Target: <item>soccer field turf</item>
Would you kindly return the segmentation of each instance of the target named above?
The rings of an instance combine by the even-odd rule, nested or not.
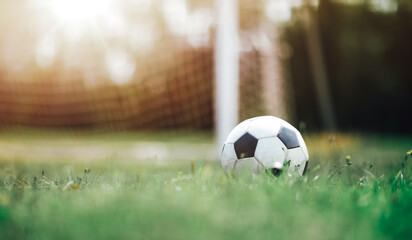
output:
[[[256,175],[226,176],[222,171],[219,162],[207,157],[214,150],[210,134],[200,133],[201,139],[192,138],[193,134],[160,134],[155,137],[143,137],[139,134],[114,135],[70,135],[70,139],[57,134],[45,134],[32,133],[29,137],[23,133],[3,134],[0,146],[3,151],[29,148],[38,149],[36,144],[64,146],[72,150],[86,146],[104,149],[112,147],[109,155],[101,158],[70,160],[71,151],[62,152],[68,155],[54,161],[60,155],[39,152],[34,153],[33,162],[29,150],[17,156],[3,153],[0,162],[0,239],[409,239],[412,234],[412,194],[411,175],[412,157],[406,153],[412,148],[412,139],[407,137],[369,136],[346,134],[322,134],[305,136],[310,155],[310,163],[307,175],[303,179],[295,180],[283,174],[278,178],[266,174]],[[174,149],[171,160],[157,161],[156,156],[140,161],[133,155],[110,154],[132,148],[139,141],[156,143],[159,148]],[[196,145],[200,146],[194,159],[186,156],[184,146],[189,144],[196,150]],[[45,161],[41,161],[42,154],[48,157]],[[101,157],[109,153],[102,151]]]

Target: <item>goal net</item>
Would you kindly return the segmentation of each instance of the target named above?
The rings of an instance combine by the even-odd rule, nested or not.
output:
[[[208,0],[197,1],[181,0],[152,1],[148,0],[133,1],[87,0],[34,0],[29,2],[0,0],[0,126],[5,129],[21,126],[63,128],[140,129],[174,129],[178,128],[201,129],[213,129],[215,116],[215,66],[216,10],[218,1]],[[289,116],[288,110],[284,107],[285,89],[280,59],[288,55],[288,47],[280,42],[276,27],[278,22],[288,17],[288,10],[276,1],[245,1],[237,2],[239,46],[239,89],[232,89],[239,92],[239,119],[265,114],[275,114],[282,117]]]

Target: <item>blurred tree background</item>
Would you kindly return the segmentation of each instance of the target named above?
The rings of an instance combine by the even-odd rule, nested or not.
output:
[[[354,1],[344,1],[320,0],[316,13],[319,25],[321,42],[337,121],[339,129],[384,132],[412,133],[412,103],[411,96],[412,82],[410,65],[412,61],[412,1],[402,0],[394,0],[374,1],[370,0]],[[289,68],[295,92],[296,109],[297,119],[306,122],[308,126],[317,128],[321,126],[319,110],[315,101],[314,79],[310,67],[303,21],[301,17],[301,9],[295,9],[292,21],[285,26],[283,38],[292,46],[293,54],[285,64]]]

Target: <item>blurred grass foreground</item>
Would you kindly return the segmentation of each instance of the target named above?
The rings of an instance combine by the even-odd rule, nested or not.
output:
[[[409,239],[411,234],[410,221],[412,211],[411,152],[404,152],[411,144],[411,138],[387,137],[361,137],[352,135],[313,135],[306,137],[311,156],[309,173],[302,179],[293,179],[284,174],[277,178],[267,174],[255,175],[244,174],[237,177],[224,174],[217,162],[195,159],[191,161],[177,161],[160,164],[153,162],[118,162],[115,155],[102,161],[76,162],[33,162],[30,157],[0,162],[0,239],[201,239],[265,239],[275,237],[279,239],[386,239]]]

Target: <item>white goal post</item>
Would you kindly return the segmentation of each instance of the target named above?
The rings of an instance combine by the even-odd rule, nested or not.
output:
[[[238,122],[238,110],[239,106],[238,102],[239,74],[239,49],[240,47],[238,31],[238,5],[237,0],[216,0],[217,16],[216,36],[215,59],[215,88],[216,86],[215,95],[215,125],[218,148],[220,148],[225,139],[231,130]]]

